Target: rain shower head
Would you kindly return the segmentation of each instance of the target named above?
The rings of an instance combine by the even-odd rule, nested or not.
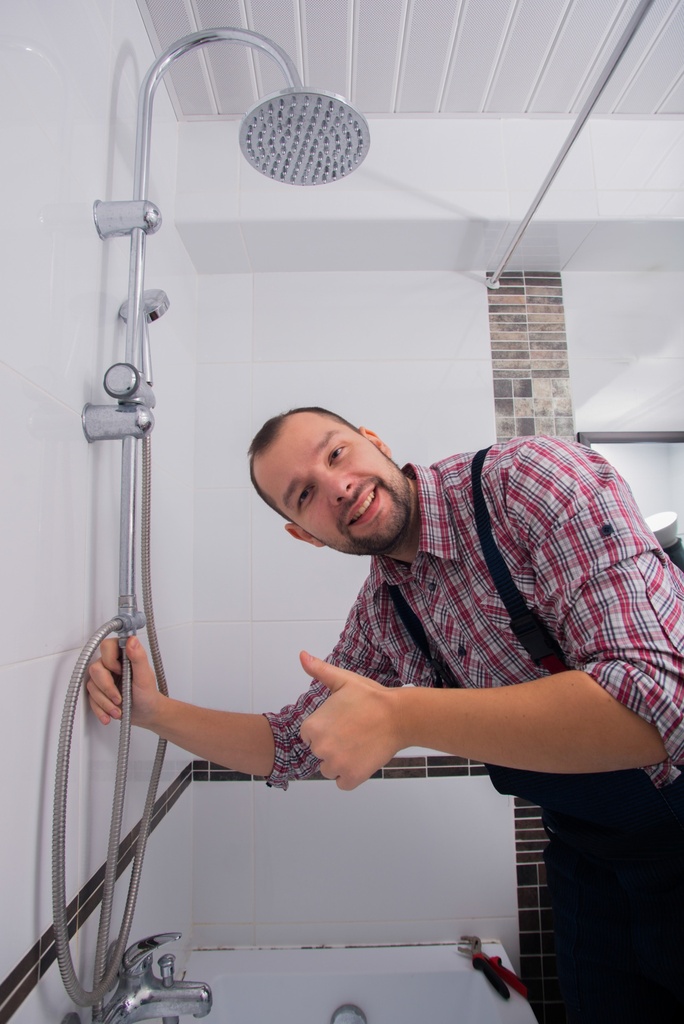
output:
[[[239,141],[244,156],[257,171],[274,180],[297,185],[314,185],[335,181],[348,175],[359,166],[367,154],[370,142],[368,125],[364,117],[339,95],[318,90],[309,90],[302,87],[283,90],[258,101],[244,116],[240,130]]]

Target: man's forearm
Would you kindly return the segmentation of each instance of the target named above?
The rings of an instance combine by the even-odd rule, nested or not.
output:
[[[161,737],[204,759],[247,774],[268,776],[273,768],[275,748],[272,731],[266,718],[259,714],[227,712],[207,709],[169,698],[158,700],[153,718],[145,722],[146,727]]]
[[[586,674],[575,670],[506,687],[441,691],[412,688],[396,692],[401,732],[408,745],[424,746],[491,763],[535,771],[563,773],[599,772],[646,766],[664,760],[667,755],[660,736],[655,727],[614,699]]]

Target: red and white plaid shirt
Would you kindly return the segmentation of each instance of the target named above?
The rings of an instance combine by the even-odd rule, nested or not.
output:
[[[574,443],[539,436],[493,445],[482,470],[482,485],[497,545],[521,594],[562,646],[567,667],[586,671],[611,695],[658,728],[669,756],[663,764],[645,769],[657,787],[672,781],[680,774],[675,764],[684,764],[684,577],[657,545],[622,477],[597,453]],[[418,555],[410,567],[387,557],[372,558],[371,569],[328,661],[389,686],[435,684],[430,666],[397,615],[385,583],[401,585],[404,596],[421,621],[435,660],[446,664],[455,680],[464,687],[508,686],[546,674],[529,657],[510,629],[510,620],[489,573],[480,547],[473,511],[471,453],[452,456],[428,468],[409,465],[403,470],[417,480],[421,520]],[[324,685],[314,682],[306,693],[276,714],[267,714],[276,743],[275,766],[267,782],[285,789],[289,779],[307,777],[320,763],[300,740],[301,721],[329,695]]]

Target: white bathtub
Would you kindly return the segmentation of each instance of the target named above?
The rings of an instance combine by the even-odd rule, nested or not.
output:
[[[273,948],[192,951],[185,974],[188,980],[209,982],[215,999],[209,1020],[215,1024],[329,1024],[337,1007],[352,1003],[364,1011],[368,1024],[536,1024],[528,1003],[513,989],[509,1001],[497,994],[482,973],[475,971],[469,959],[459,954],[455,944],[406,946],[330,947],[309,949]],[[501,945],[494,943],[483,946],[486,953],[501,956],[505,965],[511,967]]]

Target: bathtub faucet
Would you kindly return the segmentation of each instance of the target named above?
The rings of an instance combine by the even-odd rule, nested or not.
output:
[[[189,1015],[200,1018],[208,1014],[212,1006],[212,995],[210,987],[206,983],[174,980],[175,958],[173,954],[165,954],[159,958],[160,978],[155,975],[153,969],[153,953],[160,945],[180,939],[181,933],[164,933],[145,938],[131,946],[124,954],[118,976],[118,985],[112,997],[103,1008],[102,1015],[98,1017],[98,1024],[134,1024],[138,1021],[163,1018],[166,1024],[177,1024],[178,1016]]]

